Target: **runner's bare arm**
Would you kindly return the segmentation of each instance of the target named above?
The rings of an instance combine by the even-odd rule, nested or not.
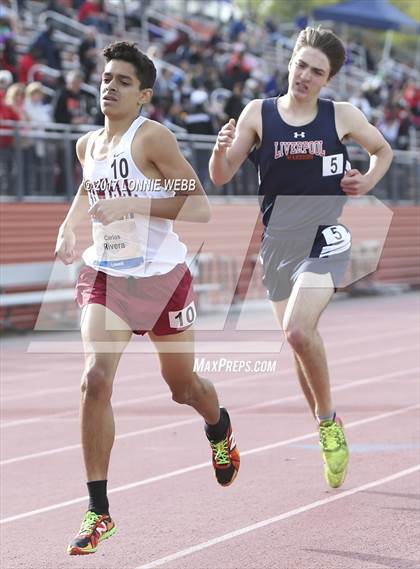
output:
[[[364,148],[370,154],[370,162],[368,171],[364,174],[355,169],[348,171],[341,181],[341,187],[346,194],[352,196],[363,195],[370,191],[386,173],[392,161],[393,155],[391,147],[376,127],[370,124],[362,112],[358,109],[349,103],[335,103],[337,126],[342,137],[346,136],[352,138]]]
[[[178,195],[165,198],[140,198],[134,197],[109,200],[100,200],[88,212],[105,225],[132,212],[138,214],[174,220],[201,222],[208,222],[210,218],[210,207],[208,199],[194,170],[183,156],[174,135],[163,125],[150,121],[141,138],[141,151],[143,160],[152,165],[161,175],[162,184],[167,186],[168,191],[172,188]],[[185,187],[181,185],[184,179]]]
[[[87,194],[82,182],[79,187],[71,206],[66,216],[59,229],[55,249],[55,255],[59,257],[64,263],[69,264],[75,260],[75,250],[76,238],[74,230],[83,220],[88,218],[88,212],[89,208]],[[76,146],[76,150],[79,161],[83,165],[87,142],[90,132],[78,139]]]
[[[210,177],[214,184],[220,186],[230,181],[248,156],[250,151],[254,145],[259,141],[261,129],[261,100],[254,100],[247,105],[239,118],[237,126],[235,126],[235,121],[232,119],[222,127],[218,134],[209,165]]]

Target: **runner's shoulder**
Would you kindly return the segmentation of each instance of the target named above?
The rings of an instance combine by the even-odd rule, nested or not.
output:
[[[263,99],[254,99],[247,104],[243,110],[239,118],[238,123],[238,127],[250,128],[259,134],[262,117],[262,105]]]
[[[146,149],[150,146],[156,146],[163,147],[170,144],[176,143],[176,137],[166,126],[156,121],[149,119],[147,119],[138,130],[134,139],[134,144],[140,144],[141,142],[143,148]]]
[[[259,116],[261,112],[262,107],[263,99],[254,99],[247,103],[247,104],[242,112],[242,115],[249,116]]]
[[[341,131],[343,136],[345,136],[360,129],[365,128],[368,122],[363,112],[349,102],[334,102],[336,124],[337,128]]]
[[[348,102],[334,102],[333,103],[335,111],[337,117],[343,120],[350,120],[356,117],[364,116],[362,112],[356,107],[352,104]]]
[[[77,156],[80,162],[83,164],[85,157],[86,149],[88,141],[90,136],[94,131],[89,131],[81,136],[77,141],[76,144],[76,150]]]

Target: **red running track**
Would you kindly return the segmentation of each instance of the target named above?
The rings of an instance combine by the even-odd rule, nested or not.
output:
[[[191,409],[173,403],[159,373],[154,355],[125,354],[121,363],[113,396],[117,426],[117,438],[112,455],[109,479],[111,510],[119,531],[90,557],[70,558],[65,553],[66,544],[79,527],[86,502],[77,418],[79,377],[82,369],[82,357],[70,353],[36,354],[28,352],[28,345],[50,340],[47,335],[5,339],[3,343],[1,402],[2,406],[1,569],[141,569],[157,567],[176,569],[374,569],[378,567],[413,569],[420,566],[416,537],[419,519],[419,387],[419,295],[411,294],[336,301],[325,312],[321,325],[329,359],[336,407],[344,419],[351,452],[349,475],[341,490],[328,489],[324,481],[314,425],[298,388],[288,348],[276,354],[222,354],[229,359],[276,360],[276,373],[207,373],[217,385],[221,401],[229,408],[242,458],[240,474],[232,487],[222,489],[215,482],[201,420]],[[253,317],[261,325],[270,315],[261,311]]]

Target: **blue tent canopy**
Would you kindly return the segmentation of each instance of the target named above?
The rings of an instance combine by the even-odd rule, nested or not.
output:
[[[351,0],[339,4],[317,8],[313,12],[314,18],[320,20],[330,20],[345,23],[351,25],[386,30],[396,30],[407,33],[415,33],[420,31],[420,23],[414,20],[391,4],[386,0]]]

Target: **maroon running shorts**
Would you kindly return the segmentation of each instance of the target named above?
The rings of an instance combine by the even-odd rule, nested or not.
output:
[[[191,274],[186,264],[178,264],[168,273],[154,276],[137,278],[131,277],[118,277],[110,276],[89,266],[82,267],[76,286],[76,300],[79,306],[83,307],[89,304],[100,304],[106,307],[126,322],[135,334],[144,334],[151,331],[157,335],[177,334],[186,330],[192,325],[196,318],[196,312]]]

